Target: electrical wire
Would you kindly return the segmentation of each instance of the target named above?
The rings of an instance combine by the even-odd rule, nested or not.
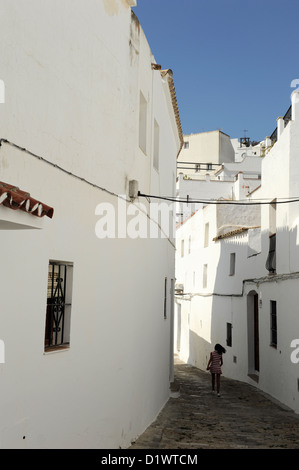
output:
[[[251,206],[249,205],[280,204],[296,202],[299,202],[299,197],[291,198],[279,198],[274,201],[272,199],[267,201],[263,200],[253,200],[252,202],[239,200],[240,201],[228,200],[221,200],[201,199],[199,200],[195,199],[191,199],[189,196],[187,199],[181,198],[162,196],[149,195],[141,193],[142,192],[138,191],[138,197],[145,197],[146,199],[150,198],[163,200],[178,203],[197,204],[195,203],[209,204],[224,205],[222,204],[231,205],[244,205]]]
[[[53,167],[58,170],[63,172],[69,176],[79,180],[84,183],[96,189],[104,192],[118,199],[120,199],[129,204],[135,205],[139,211],[145,216],[152,222],[155,223],[160,231],[172,246],[175,248],[175,243],[170,238],[164,231],[161,225],[154,219],[144,210],[136,205],[135,202],[128,198],[124,195],[118,194],[108,189],[98,185],[78,175],[73,173],[62,167],[41,156],[36,154],[29,150],[23,147],[4,138],[0,138],[0,149],[4,143],[5,144],[10,146],[31,156]],[[148,203],[150,203],[150,199],[147,197]]]

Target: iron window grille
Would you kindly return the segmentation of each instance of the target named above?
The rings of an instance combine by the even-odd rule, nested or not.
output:
[[[56,262],[49,262],[47,298],[46,323],[45,334],[45,350],[58,347],[69,347],[70,337],[70,321],[71,299],[71,289],[72,273],[71,271],[72,265],[66,263]]]
[[[227,327],[226,330],[227,333],[226,338],[226,342],[227,346],[232,346],[232,325],[231,323],[227,323],[226,326]]]
[[[271,334],[270,345],[275,348],[277,348],[277,305],[276,301],[272,301],[271,299],[270,303],[271,311],[270,310],[271,320]]]

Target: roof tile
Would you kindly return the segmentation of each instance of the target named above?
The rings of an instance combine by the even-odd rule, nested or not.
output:
[[[31,214],[35,216],[40,217],[46,216],[52,218],[55,210],[51,207],[31,197],[29,193],[21,190],[17,187],[7,183],[0,182],[0,204],[11,209],[16,210],[21,210]]]

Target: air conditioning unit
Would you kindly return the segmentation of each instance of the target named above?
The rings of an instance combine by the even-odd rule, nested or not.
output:
[[[178,294],[183,294],[184,292],[184,284],[176,284],[175,287],[175,293]]]

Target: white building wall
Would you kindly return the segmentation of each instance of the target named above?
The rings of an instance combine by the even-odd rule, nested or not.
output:
[[[170,282],[174,277],[174,247],[172,238],[117,238],[118,216],[135,207],[119,199],[118,195],[128,195],[129,181],[136,178],[140,191],[156,193],[160,188],[173,195],[176,160],[180,145],[169,87],[161,80],[160,71],[150,69],[153,57],[139,23],[124,0],[106,1],[91,0],[87,5],[80,0],[19,2],[4,0],[1,4],[1,17],[6,18],[0,31],[1,45],[0,69],[6,88],[6,101],[1,107],[1,137],[19,145],[21,149],[3,143],[0,150],[0,180],[14,184],[54,208],[54,217],[43,221],[41,230],[2,230],[1,271],[1,338],[5,344],[6,361],[0,365],[1,387],[0,448],[110,448],[127,447],[154,419],[169,397],[169,384],[172,372],[171,303]],[[73,277],[70,348],[60,352],[44,353],[48,260],[73,262]],[[100,217],[95,208],[103,202],[116,213],[116,237],[98,239],[95,229]],[[140,88],[148,102],[148,144],[145,155],[138,146],[138,113]],[[159,172],[153,169],[152,126],[155,117],[160,127],[160,152]],[[164,315],[164,277],[168,278],[166,319]]]
[[[189,200],[190,204],[182,203],[177,205],[177,212],[180,216],[178,220],[183,220],[196,210],[202,207],[202,203],[192,203],[192,199],[194,200],[205,201],[221,199],[234,200],[245,200],[249,197],[251,192],[255,190],[260,186],[261,166],[262,157],[255,157],[253,158],[245,158],[242,162],[228,163],[224,163],[218,171],[212,170],[202,174],[193,173],[188,176],[183,170],[179,172],[176,185],[176,194],[180,200]]]
[[[210,252],[208,261],[216,266],[216,275],[210,286],[211,292],[189,297],[176,296],[176,303],[183,306],[189,302],[189,335],[188,339],[189,351],[186,350],[187,341],[181,338],[180,342],[185,346],[178,352],[191,363],[205,370],[208,354],[216,342],[222,343],[227,349],[224,359],[223,373],[227,376],[244,381],[256,386],[299,413],[298,374],[298,353],[299,339],[296,333],[299,329],[297,310],[298,302],[298,202],[279,203],[287,198],[297,198],[298,192],[298,109],[297,96],[292,95],[292,119],[284,129],[279,126],[278,139],[262,160],[262,175],[261,186],[248,200],[260,199],[263,203],[260,207],[261,217],[257,219],[252,206],[251,221],[256,220],[261,227],[216,241],[214,247]],[[220,206],[223,218],[217,217],[217,229],[225,223],[229,224],[250,222],[249,214],[240,212],[240,208],[229,207],[226,211]],[[269,274],[266,265],[269,249],[269,236],[276,232],[276,273]],[[177,245],[182,236],[189,237],[187,224],[198,222],[197,232],[203,231],[204,222],[197,213],[177,230]],[[259,366],[254,360],[254,294],[256,298],[256,309],[259,338]],[[271,339],[271,302],[276,302],[277,314],[277,345],[273,345]],[[235,276],[228,276],[229,256],[232,251],[236,257]],[[226,346],[226,323],[232,323],[232,346]],[[205,257],[200,251],[189,266],[190,270]],[[268,202],[276,199],[280,202],[276,205],[276,217]],[[180,329],[182,335],[187,334],[185,324]],[[184,270],[184,265],[178,264],[178,270]]]
[[[194,174],[194,165],[184,165],[183,162],[196,163],[204,163],[218,165],[224,162],[234,162],[234,150],[229,136],[218,130],[214,131],[197,133],[197,134],[184,135],[184,141],[185,143],[179,155],[179,162],[183,164],[178,166],[178,172],[180,171],[179,166],[186,166],[183,172],[188,175]],[[204,167],[201,172],[205,173]]]

